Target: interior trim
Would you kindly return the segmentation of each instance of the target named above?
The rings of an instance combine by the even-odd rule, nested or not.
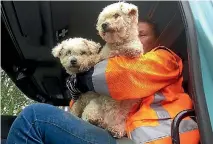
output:
[[[191,85],[190,94],[192,97],[194,101],[194,106],[196,114],[199,129],[201,138],[201,143],[204,144],[211,144],[213,140],[212,133],[211,125],[208,111],[203,86],[202,76],[201,73],[200,60],[198,48],[197,38],[196,31],[194,24],[194,22],[189,2],[185,1],[180,1],[179,4],[180,4],[180,8],[184,24],[186,31],[187,45],[188,45],[187,49],[188,53],[189,71],[189,81]]]

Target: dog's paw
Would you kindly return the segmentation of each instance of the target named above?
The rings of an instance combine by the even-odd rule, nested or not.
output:
[[[125,124],[121,124],[113,126],[107,128],[107,129],[112,136],[117,138],[121,138],[125,136],[126,136]]]
[[[110,130],[108,130],[111,135],[116,138],[121,138],[126,136],[126,132],[124,131],[118,131],[114,129],[115,130],[112,129]]]

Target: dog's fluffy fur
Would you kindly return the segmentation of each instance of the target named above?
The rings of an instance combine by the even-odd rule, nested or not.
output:
[[[100,48],[100,44],[81,38],[75,38],[66,40],[59,44],[54,48],[53,47],[52,53],[54,56],[59,58],[63,66],[69,74],[73,74],[85,71],[92,67],[97,63],[102,60],[117,55],[124,55],[130,57],[135,57],[140,55],[143,51],[143,47],[138,37],[138,10],[136,6],[128,3],[119,2],[110,5],[103,9],[98,18],[97,29],[101,37],[106,41],[105,45],[99,53]],[[127,115],[131,109],[139,100],[129,100],[117,101],[108,96],[103,96],[93,92],[88,92],[81,95],[79,99],[74,104],[72,108],[71,107],[71,112],[75,115],[82,118],[82,119],[107,130],[115,137],[120,138],[126,135],[125,124],[126,119]],[[72,64],[72,59],[76,60],[75,64]]]
[[[142,52],[143,54],[143,46],[140,41],[138,37],[138,7],[132,4],[121,2],[117,2],[119,3],[114,3],[105,7],[98,17],[98,21],[96,25],[96,29],[98,30],[99,34],[106,43],[104,47],[103,48],[102,53],[103,59],[117,55],[124,55],[130,57],[134,57],[139,56]]]
[[[77,101],[74,104],[71,109],[71,113],[78,117],[81,117],[82,119],[107,130],[115,137],[120,138],[126,135],[125,126],[125,122],[127,115],[131,109],[139,100],[129,100],[117,101],[108,96],[104,96],[93,92],[88,92],[81,95]],[[82,71],[87,69],[89,64],[91,64],[90,61],[95,62],[90,58],[96,58],[98,55],[99,44],[82,38],[74,38],[63,41],[60,45],[59,43],[54,49],[53,47],[52,53],[54,56],[59,58],[62,64],[67,71],[67,72],[71,74],[75,74]],[[76,64],[74,65],[70,62],[72,59],[76,59]],[[84,50],[84,55],[83,53]]]
[[[130,57],[137,57],[143,53],[143,46],[140,41],[138,37],[138,9],[135,5],[122,2],[118,2],[107,6],[103,10],[98,17],[98,21],[96,25],[96,29],[98,30],[99,34],[106,43],[102,49],[100,44],[92,41],[85,40],[82,38],[77,38],[69,39],[64,41],[56,47],[53,51],[53,55],[56,57],[60,57],[61,62],[64,67],[67,71],[70,74],[74,72],[79,72],[84,71],[89,69],[102,60],[119,55],[124,55]],[[70,67],[70,61],[73,57],[69,57],[70,48],[75,45],[79,46],[74,50],[74,53],[80,49],[84,51],[75,57],[80,56],[78,63],[84,63],[79,69],[77,65]],[[91,52],[84,48],[85,47],[91,47]],[[85,61],[85,58],[90,54],[90,59],[87,58],[88,61]],[[95,53],[101,49],[100,54]],[[106,28],[103,28],[103,24],[107,25]]]
[[[86,71],[92,67],[101,60],[100,55],[98,52],[101,47],[101,45],[100,44],[86,39],[80,38],[72,38],[65,40],[53,48],[52,52],[53,56],[59,58],[62,65],[66,70],[67,73],[69,74],[73,74],[81,72]],[[77,62],[71,63],[71,62],[73,60]]]

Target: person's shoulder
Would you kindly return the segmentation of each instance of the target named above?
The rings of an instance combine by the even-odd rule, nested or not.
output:
[[[174,65],[176,63],[180,64],[182,62],[181,58],[177,55],[171,50],[168,48],[164,46],[159,46],[155,48],[151,50],[151,51],[144,55],[146,59],[149,59],[154,60],[160,62],[160,61],[164,63],[172,63],[173,61]]]
[[[173,58],[171,59],[176,58],[174,59],[178,58],[179,59],[177,55],[170,49],[164,46],[159,46],[153,49],[149,52],[149,55],[153,55],[166,58],[167,59]]]
[[[157,52],[161,53],[159,52],[168,53],[174,55],[174,52],[168,48],[164,46],[159,46],[151,50],[151,52],[156,52],[159,53]]]

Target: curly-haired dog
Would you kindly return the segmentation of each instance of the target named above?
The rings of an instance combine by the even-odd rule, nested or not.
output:
[[[71,108],[71,112],[75,115],[82,118],[82,119],[107,130],[114,136],[119,138],[124,136],[126,134],[125,127],[125,122],[127,115],[133,106],[139,100],[131,100],[117,101],[108,96],[103,96],[93,92],[88,92],[81,95]],[[54,56],[59,58],[63,66],[69,74],[75,74],[81,72],[86,71],[90,65],[93,65],[93,59],[98,57],[100,45],[97,43],[81,38],[73,38],[66,40],[59,44],[54,48],[53,47],[52,53]]]
[[[62,65],[66,70],[67,73],[70,74],[74,74],[80,72],[86,71],[92,67],[101,60],[99,52],[101,47],[101,45],[100,44],[86,39],[80,38],[71,38],[63,41],[52,49],[52,52],[53,56],[59,58]]]
[[[138,7],[132,4],[121,2],[119,2],[109,5],[103,9],[103,11],[99,14],[97,23],[96,28],[98,30],[99,34],[106,43],[101,50],[99,54],[96,54],[96,56],[92,55],[91,54],[91,58],[88,62],[84,61],[85,65],[87,65],[87,67],[85,66],[83,67],[88,69],[92,67],[99,62],[104,59],[118,55],[124,55],[130,57],[134,57],[139,56],[142,52],[143,54],[143,46],[140,41],[138,37]],[[100,44],[98,44],[92,41],[88,41],[87,43],[83,42],[81,38],[79,38],[76,41],[68,40],[63,41],[58,47],[62,45],[64,45],[62,51],[62,52],[55,50],[54,55],[60,54],[64,54],[67,46],[76,45],[80,47],[85,46],[85,44],[92,46],[95,46],[95,50],[99,50],[100,46]],[[70,67],[68,61],[63,61],[61,58],[61,62],[69,74],[69,70],[73,71],[76,67]],[[84,50],[83,54],[85,57],[86,51],[86,50]],[[79,70],[81,71],[85,71],[84,69],[80,68]],[[78,51],[78,47],[77,47],[75,51]],[[66,56],[62,58],[66,60]],[[84,57],[81,58],[84,60]],[[75,63],[75,60],[72,61]],[[91,52],[95,52],[94,50]]]
[[[105,7],[101,13],[99,14],[98,19],[96,26],[96,28],[98,32],[101,37],[106,43],[101,53],[103,57],[103,59],[105,59],[112,56],[119,55],[124,55],[130,57],[134,57],[139,56],[142,52],[143,54],[143,46],[140,41],[138,37],[138,9],[135,5],[123,2],[117,2],[119,3],[114,3]]]
[[[97,25],[97,29],[101,37],[106,41],[105,45],[99,53],[98,52],[100,45],[94,42],[85,39],[79,38],[70,39],[66,41],[64,41],[53,49],[53,55],[60,58],[62,64],[65,68],[68,73],[72,74],[84,71],[92,67],[101,60],[118,55],[124,55],[130,57],[135,57],[143,53],[143,46],[140,41],[138,37],[138,10],[136,6],[128,3],[118,2],[120,3],[115,3],[108,6],[99,14]],[[91,123],[106,129],[114,136],[119,138],[124,136],[126,134],[125,127],[125,122],[127,115],[131,109],[139,100],[130,100],[118,101],[114,100],[110,97],[106,96],[101,96],[98,94],[91,92],[82,95],[79,99],[73,106],[71,111],[75,115]]]

